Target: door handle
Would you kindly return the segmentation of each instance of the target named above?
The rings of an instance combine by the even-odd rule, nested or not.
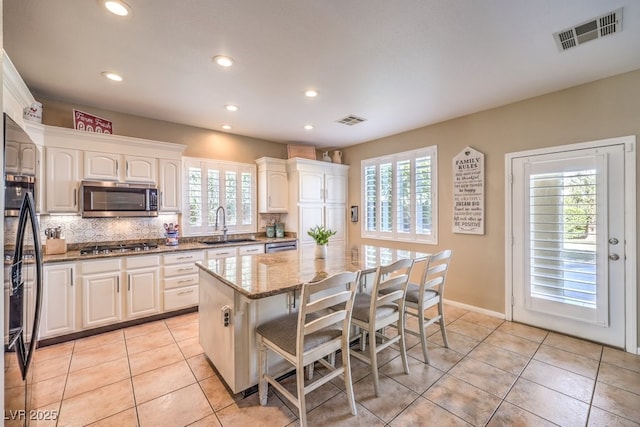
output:
[[[617,254],[611,254],[610,256],[609,254],[609,259],[613,261],[619,260],[620,256]]]
[[[608,242],[609,242],[609,244],[613,245],[617,245],[619,242],[620,241],[616,238],[610,238]]]

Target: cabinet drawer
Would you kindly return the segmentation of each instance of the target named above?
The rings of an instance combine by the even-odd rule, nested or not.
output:
[[[164,277],[167,278],[167,277],[180,276],[194,274],[198,274],[199,268],[193,263],[189,263],[185,264],[181,264],[169,265],[164,267]]]
[[[164,291],[164,310],[167,311],[174,310],[198,304],[199,296],[198,285]]]
[[[224,257],[236,256],[237,254],[237,247],[223,247],[225,248],[220,248],[207,250],[207,259],[223,258]]]
[[[174,277],[168,277],[164,279],[164,290],[169,289],[187,286],[193,285],[197,285],[199,281],[199,274],[192,274],[190,275],[185,275]]]
[[[129,257],[125,258],[126,268],[129,269],[155,267],[160,265],[160,255],[153,255],[151,256],[137,256]]]
[[[163,255],[165,264],[175,264],[193,262],[200,261],[204,260],[204,253],[201,251],[190,251],[186,252],[180,252],[171,254],[167,254]]]
[[[96,261],[85,261],[80,263],[80,267],[83,275],[89,274],[93,274],[97,273],[119,271],[121,270],[121,258],[117,258],[115,259],[104,260]]]
[[[245,255],[258,254],[265,253],[265,247],[264,243],[259,245],[252,245],[242,246],[238,247],[238,255]]]

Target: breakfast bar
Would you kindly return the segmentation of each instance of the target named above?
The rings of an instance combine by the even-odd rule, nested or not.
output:
[[[296,309],[298,292],[303,283],[319,280],[339,272],[361,270],[365,279],[374,273],[378,265],[388,264],[398,259],[420,257],[428,254],[369,245],[346,247],[331,247],[325,260],[314,258],[313,247],[293,251],[249,256],[243,255],[217,259],[197,264],[200,269],[199,338],[205,353],[234,394],[258,384],[257,353],[255,334],[256,325]],[[269,360],[270,366],[277,366],[279,360]]]

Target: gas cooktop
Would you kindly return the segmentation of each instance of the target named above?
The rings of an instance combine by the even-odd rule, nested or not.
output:
[[[142,242],[144,243],[123,244],[115,245],[100,245],[90,246],[80,249],[80,255],[96,255],[100,254],[123,253],[137,252],[146,251],[157,248],[158,244],[152,243]]]

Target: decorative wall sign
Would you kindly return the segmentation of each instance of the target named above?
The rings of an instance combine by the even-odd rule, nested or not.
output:
[[[467,147],[453,158],[453,233],[478,234],[484,234],[484,215],[485,211],[484,202],[484,154],[470,147]]]
[[[73,114],[74,128],[77,130],[82,130],[90,132],[109,134],[112,134],[112,122],[108,120],[86,113],[73,109]]]

